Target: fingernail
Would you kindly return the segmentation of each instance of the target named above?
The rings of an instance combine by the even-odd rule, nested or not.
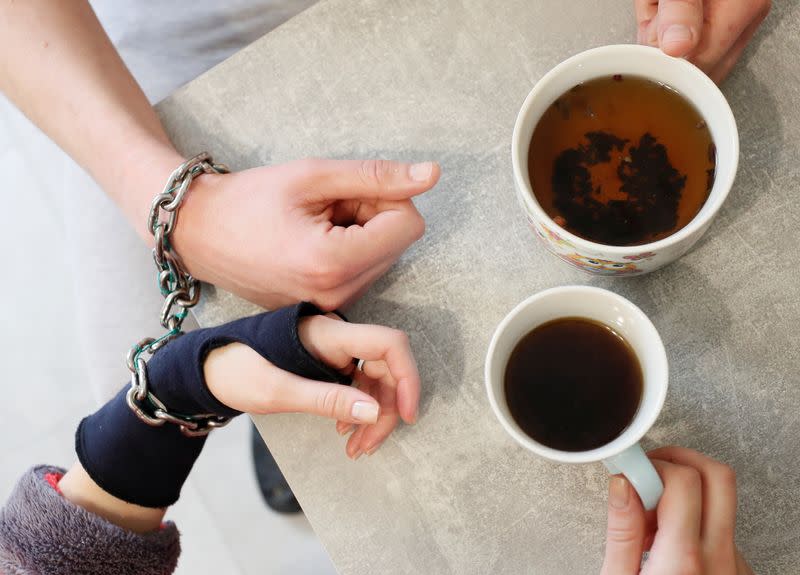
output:
[[[373,423],[377,421],[379,410],[378,404],[364,401],[356,401],[351,408],[351,414],[352,418],[360,422],[367,423]]]
[[[429,162],[420,163],[412,164],[409,169],[409,176],[413,181],[424,182],[429,180],[433,171],[433,163]]]
[[[662,45],[670,44],[688,41],[692,41],[692,33],[688,26],[676,24],[667,28],[663,34],[662,39]]]
[[[360,449],[354,454],[352,459],[355,461],[359,459],[363,454],[364,452]]]
[[[377,451],[380,446],[381,445],[376,445],[366,450],[366,454],[369,456],[370,456]]]
[[[609,504],[616,509],[623,509],[628,506],[629,498],[629,493],[628,482],[623,477],[617,476],[613,476],[610,481],[609,496]]]
[[[352,430],[354,426],[352,425],[347,425],[349,426],[345,427],[338,431],[339,435],[343,436],[347,434]]]

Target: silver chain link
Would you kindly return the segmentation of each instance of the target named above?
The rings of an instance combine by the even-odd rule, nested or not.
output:
[[[188,436],[200,436],[208,434],[212,429],[226,425],[230,419],[212,414],[185,415],[172,412],[149,390],[145,354],[152,355],[159,349],[182,334],[182,324],[190,309],[199,301],[201,289],[199,281],[187,272],[170,242],[171,235],[175,228],[179,209],[194,178],[207,173],[223,174],[230,172],[224,164],[214,164],[209,153],[202,153],[186,161],[172,173],[162,192],[153,199],[148,219],[148,229],[154,238],[153,258],[158,274],[158,286],[165,299],[160,315],[160,323],[168,331],[158,338],[144,338],[129,349],[126,362],[131,374],[130,387],[126,395],[127,404],[140,419],[151,426],[160,426],[167,422],[178,425],[182,433]]]

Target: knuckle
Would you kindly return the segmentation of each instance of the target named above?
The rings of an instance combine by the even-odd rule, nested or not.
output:
[[[301,179],[312,179],[319,170],[321,166],[321,160],[314,158],[306,158],[304,159],[296,160],[291,163],[293,170]]]
[[[737,481],[736,473],[733,468],[725,464],[719,463],[713,468],[712,473],[715,482],[722,486],[735,489]]]
[[[678,575],[702,575],[703,571],[703,563],[700,550],[698,546],[693,546],[685,552],[679,564]]]
[[[306,299],[312,302],[323,311],[333,311],[342,305],[345,300],[342,296],[332,292],[325,292],[312,297],[307,297]]]
[[[675,479],[680,482],[683,488],[688,489],[700,489],[702,485],[701,474],[693,468],[682,466],[675,471]]]
[[[422,215],[416,212],[415,217],[411,220],[410,224],[410,228],[413,233],[414,240],[416,241],[422,238],[425,232],[426,228],[426,224],[425,220]]]
[[[684,4],[692,8],[698,8],[702,7],[702,0],[672,0],[672,4]]]
[[[392,329],[392,339],[396,345],[403,347],[409,347],[410,343],[409,338],[406,332],[398,329]]]
[[[340,398],[341,394],[339,390],[333,387],[327,389],[322,393],[318,394],[316,398],[316,409],[318,413],[329,415],[335,415],[337,403],[341,401]]]
[[[631,525],[609,525],[606,534],[607,542],[619,545],[632,544],[636,542],[638,538],[638,533]]]
[[[308,281],[312,288],[319,290],[331,290],[337,287],[343,283],[345,279],[345,270],[339,265],[328,259],[315,262],[307,268],[306,273]]]
[[[392,168],[391,167],[392,163],[386,160],[362,160],[359,165],[358,171],[361,181],[367,186],[377,186],[381,187],[385,185]]]

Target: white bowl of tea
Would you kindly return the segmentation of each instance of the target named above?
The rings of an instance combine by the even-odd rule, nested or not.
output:
[[[684,255],[705,232],[731,190],[737,170],[739,153],[738,132],[733,114],[722,92],[703,72],[686,60],[669,57],[656,48],[632,45],[610,45],[582,52],[557,65],[536,84],[524,102],[516,121],[512,144],[512,162],[518,199],[535,233],[552,252],[570,265],[597,275],[636,275],[656,270]]]

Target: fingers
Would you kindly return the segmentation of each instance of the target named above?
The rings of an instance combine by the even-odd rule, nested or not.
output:
[[[382,326],[346,323],[321,316],[312,316],[301,321],[299,331],[301,340],[308,351],[321,360],[339,369],[346,367],[354,358],[385,361],[390,376],[390,380],[396,389],[396,399],[398,412],[406,423],[415,423],[420,392],[420,378],[407,335],[402,331]]]
[[[346,421],[337,421],[336,426],[336,430],[339,435],[345,435],[351,432],[354,428],[354,424]]]
[[[754,575],[753,571],[747,562],[738,550],[736,550],[735,555],[736,575]]]
[[[653,40],[649,39],[648,35],[649,29],[655,31],[655,26],[650,27],[655,21],[658,11],[658,0],[634,0],[637,23],[637,42],[641,44],[651,45],[658,40],[653,32]]]
[[[293,412],[314,414],[350,423],[368,424],[378,421],[381,407],[373,396],[359,389],[338,384],[309,380],[278,368],[248,346],[240,343],[234,343],[213,350],[206,358],[203,368],[206,384],[213,395],[224,404],[240,411],[263,414]],[[328,322],[344,323],[325,317]]]
[[[701,571],[701,557],[700,540],[702,505],[702,490],[700,473],[693,468],[654,459],[653,463],[664,483],[664,493],[657,507],[657,533],[651,551],[651,557],[646,566],[647,575],[663,575],[681,572],[693,573]]]
[[[721,84],[732,70],[741,56],[747,46],[754,36],[763,20],[763,17],[751,23],[734,44],[729,51],[711,70],[707,72],[710,78],[717,84]]]
[[[736,517],[737,499],[735,474],[730,467],[690,449],[675,447],[666,447],[650,452],[650,457],[693,468],[699,472],[702,484],[702,518],[701,533],[704,547],[714,549],[733,546]]]
[[[367,270],[344,284],[332,289],[307,298],[323,310],[341,309],[345,310],[364,295],[376,280],[383,276],[394,264],[399,254],[397,254]]]
[[[657,14],[658,24],[657,29],[660,48],[670,56],[682,57],[691,53],[697,46],[700,41],[703,28],[703,0],[659,0]]]
[[[363,380],[372,380],[370,394],[376,398],[381,407],[381,413],[377,421],[365,429],[360,439],[359,449],[370,455],[384,442],[397,426],[400,420],[396,404],[396,390],[391,379],[391,375],[383,362],[367,362],[363,373],[356,373],[356,379],[363,388]],[[370,373],[369,366],[374,363],[384,364],[382,370],[385,375],[375,376]]]
[[[751,0],[720,3],[711,3],[707,6],[706,25],[701,42],[694,54],[690,58],[692,62],[709,74],[722,64],[727,57],[734,54],[734,47],[739,48],[737,58],[768,13],[771,5],[770,0]],[[739,38],[748,37],[741,45],[737,46]]]
[[[771,0],[712,1],[704,0],[634,0],[637,20],[637,41],[642,44],[661,47],[664,52],[672,56],[687,57],[710,76],[717,83],[721,82],[729,73],[771,8]]]
[[[361,440],[366,430],[366,426],[359,426],[351,435],[347,442],[345,449],[347,456],[354,460],[356,460],[364,454],[364,450],[361,447]]]
[[[287,377],[278,378],[270,385],[267,402],[267,413],[295,412],[312,414],[350,423],[365,424],[375,423],[379,419],[380,407],[377,401],[368,394],[358,389],[336,383],[329,383],[309,380],[285,372]]]
[[[316,159],[296,162],[294,167],[301,173],[306,183],[308,200],[312,202],[328,203],[335,200],[352,199],[373,199],[404,200],[424,192],[433,187],[438,180],[440,173],[439,165],[434,162],[427,162],[412,164],[383,160],[338,160]]]
[[[606,550],[601,575],[638,575],[640,567],[646,532],[645,512],[638,497],[634,494],[630,484],[623,476],[612,476],[610,480],[608,502],[608,519],[606,539]]]
[[[411,245],[423,236],[425,229],[425,221],[411,201],[393,202],[391,206],[380,211],[362,225],[355,224],[346,226],[328,226],[318,232],[323,235],[323,245],[328,253],[323,256],[328,263],[334,262],[342,272],[342,279],[352,278],[388,260],[394,261]]]
[[[378,397],[382,407],[381,413],[376,423],[368,425],[362,425],[358,426],[349,439],[346,446],[346,453],[353,459],[357,459],[364,454],[371,455],[378,449],[394,430],[397,426],[400,419],[395,409],[388,408],[384,409],[384,405],[380,397]],[[377,385],[372,388],[373,395],[378,395],[385,392],[385,388]]]

